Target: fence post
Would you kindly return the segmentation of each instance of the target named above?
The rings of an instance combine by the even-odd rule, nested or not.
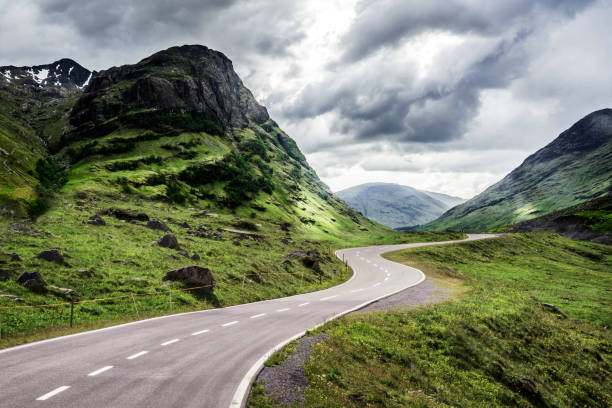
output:
[[[2,323],[0,319],[0,342],[2,339]]]
[[[172,314],[172,291],[170,287],[169,294],[169,299],[170,311]]]
[[[71,302],[70,319],[70,326],[71,328],[73,327],[73,323],[74,305],[74,295],[71,295]]]
[[[138,320],[139,318],[139,313],[134,297],[132,293],[131,295],[133,302],[133,304],[135,308],[137,314]]]
[[[243,273],[243,275],[241,287],[242,291],[244,289],[245,277],[247,275]]]

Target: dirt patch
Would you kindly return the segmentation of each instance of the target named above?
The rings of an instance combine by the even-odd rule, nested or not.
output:
[[[257,377],[256,381],[263,384],[264,389],[266,393],[272,396],[284,406],[292,406],[297,403],[299,405],[304,403],[303,389],[308,385],[308,380],[304,370],[304,366],[310,356],[313,346],[327,338],[326,334],[323,333],[317,336],[306,336],[299,339],[297,344],[296,351],[280,364],[272,367],[264,367]]]

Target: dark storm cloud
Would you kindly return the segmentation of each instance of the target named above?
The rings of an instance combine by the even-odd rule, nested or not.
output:
[[[532,14],[551,10],[569,17],[586,7],[593,0],[516,0],[511,2],[503,1],[480,1],[470,2],[455,0],[431,0],[427,1],[411,0],[364,0],[357,7],[357,19],[343,39],[346,49],[344,55],[345,61],[357,61],[385,47],[394,47],[404,39],[424,32],[437,30],[458,33],[474,33],[488,36],[501,34],[515,23],[529,25]]]
[[[404,0],[381,0],[360,8],[360,13],[344,38],[348,46],[346,54],[333,67],[335,73],[320,83],[307,86],[294,102],[285,108],[286,117],[298,120],[328,113],[336,114],[332,129],[337,132],[353,135],[356,140],[389,140],[413,143],[442,143],[461,138],[468,125],[479,111],[482,90],[503,88],[523,75],[531,57],[523,46],[530,36],[549,20],[564,21],[572,16],[588,2],[554,1],[519,1],[509,5],[504,2],[408,2]],[[468,46],[445,52],[445,57],[422,78],[418,78],[416,68],[408,65],[388,67],[387,56],[397,52],[415,35],[436,29],[457,33],[471,33],[470,38],[478,38],[490,45],[473,49]],[[376,53],[385,50],[382,55]]]

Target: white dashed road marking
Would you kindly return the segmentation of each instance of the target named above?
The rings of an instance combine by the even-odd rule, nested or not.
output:
[[[238,321],[231,321],[233,322],[229,322],[222,325],[224,327],[230,326],[238,323]]]
[[[90,377],[96,376],[99,374],[100,374],[113,368],[113,366],[106,366],[104,367],[99,369],[88,374],[88,376],[92,376]]]
[[[211,331],[208,329],[204,329],[206,330],[203,330],[192,333],[192,336],[194,336],[202,334]]]
[[[148,353],[148,351],[142,351],[138,353],[137,353],[126,358],[126,359],[131,360],[139,357],[144,355]]]
[[[335,295],[326,297],[319,299],[322,301],[330,299],[337,297],[337,295]]]
[[[303,303],[297,306],[298,307],[302,307],[307,305],[311,303],[310,302],[307,302]]]
[[[179,339],[174,339],[167,341],[161,344],[161,346],[165,346],[175,343],[179,341]]]
[[[261,317],[266,315],[266,313],[260,313],[262,314],[258,314],[250,317],[252,319]]]
[[[381,285],[381,282],[379,282],[374,285],[373,286],[373,287],[377,287],[377,286]]]
[[[361,288],[363,289],[356,289],[351,291],[352,293],[359,292],[364,290],[366,289]]]
[[[277,312],[282,312],[290,310],[289,308],[285,308],[281,309],[278,309]]]
[[[43,401],[48,399],[70,388],[70,386],[61,386],[54,390],[37,398],[36,400]]]

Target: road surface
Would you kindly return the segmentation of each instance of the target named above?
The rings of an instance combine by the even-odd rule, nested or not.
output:
[[[270,352],[281,345],[328,320],[420,283],[425,276],[418,270],[383,259],[380,254],[393,250],[452,242],[441,242],[367,247],[340,250],[335,253],[340,258],[345,257],[354,271],[353,277],[343,284],[325,290],[289,297],[218,309],[155,318],[18,346],[0,351],[0,407],[86,407],[90,408],[127,407],[167,408],[172,407],[239,407],[244,405],[249,385]],[[467,240],[484,239],[493,235],[470,235]]]

